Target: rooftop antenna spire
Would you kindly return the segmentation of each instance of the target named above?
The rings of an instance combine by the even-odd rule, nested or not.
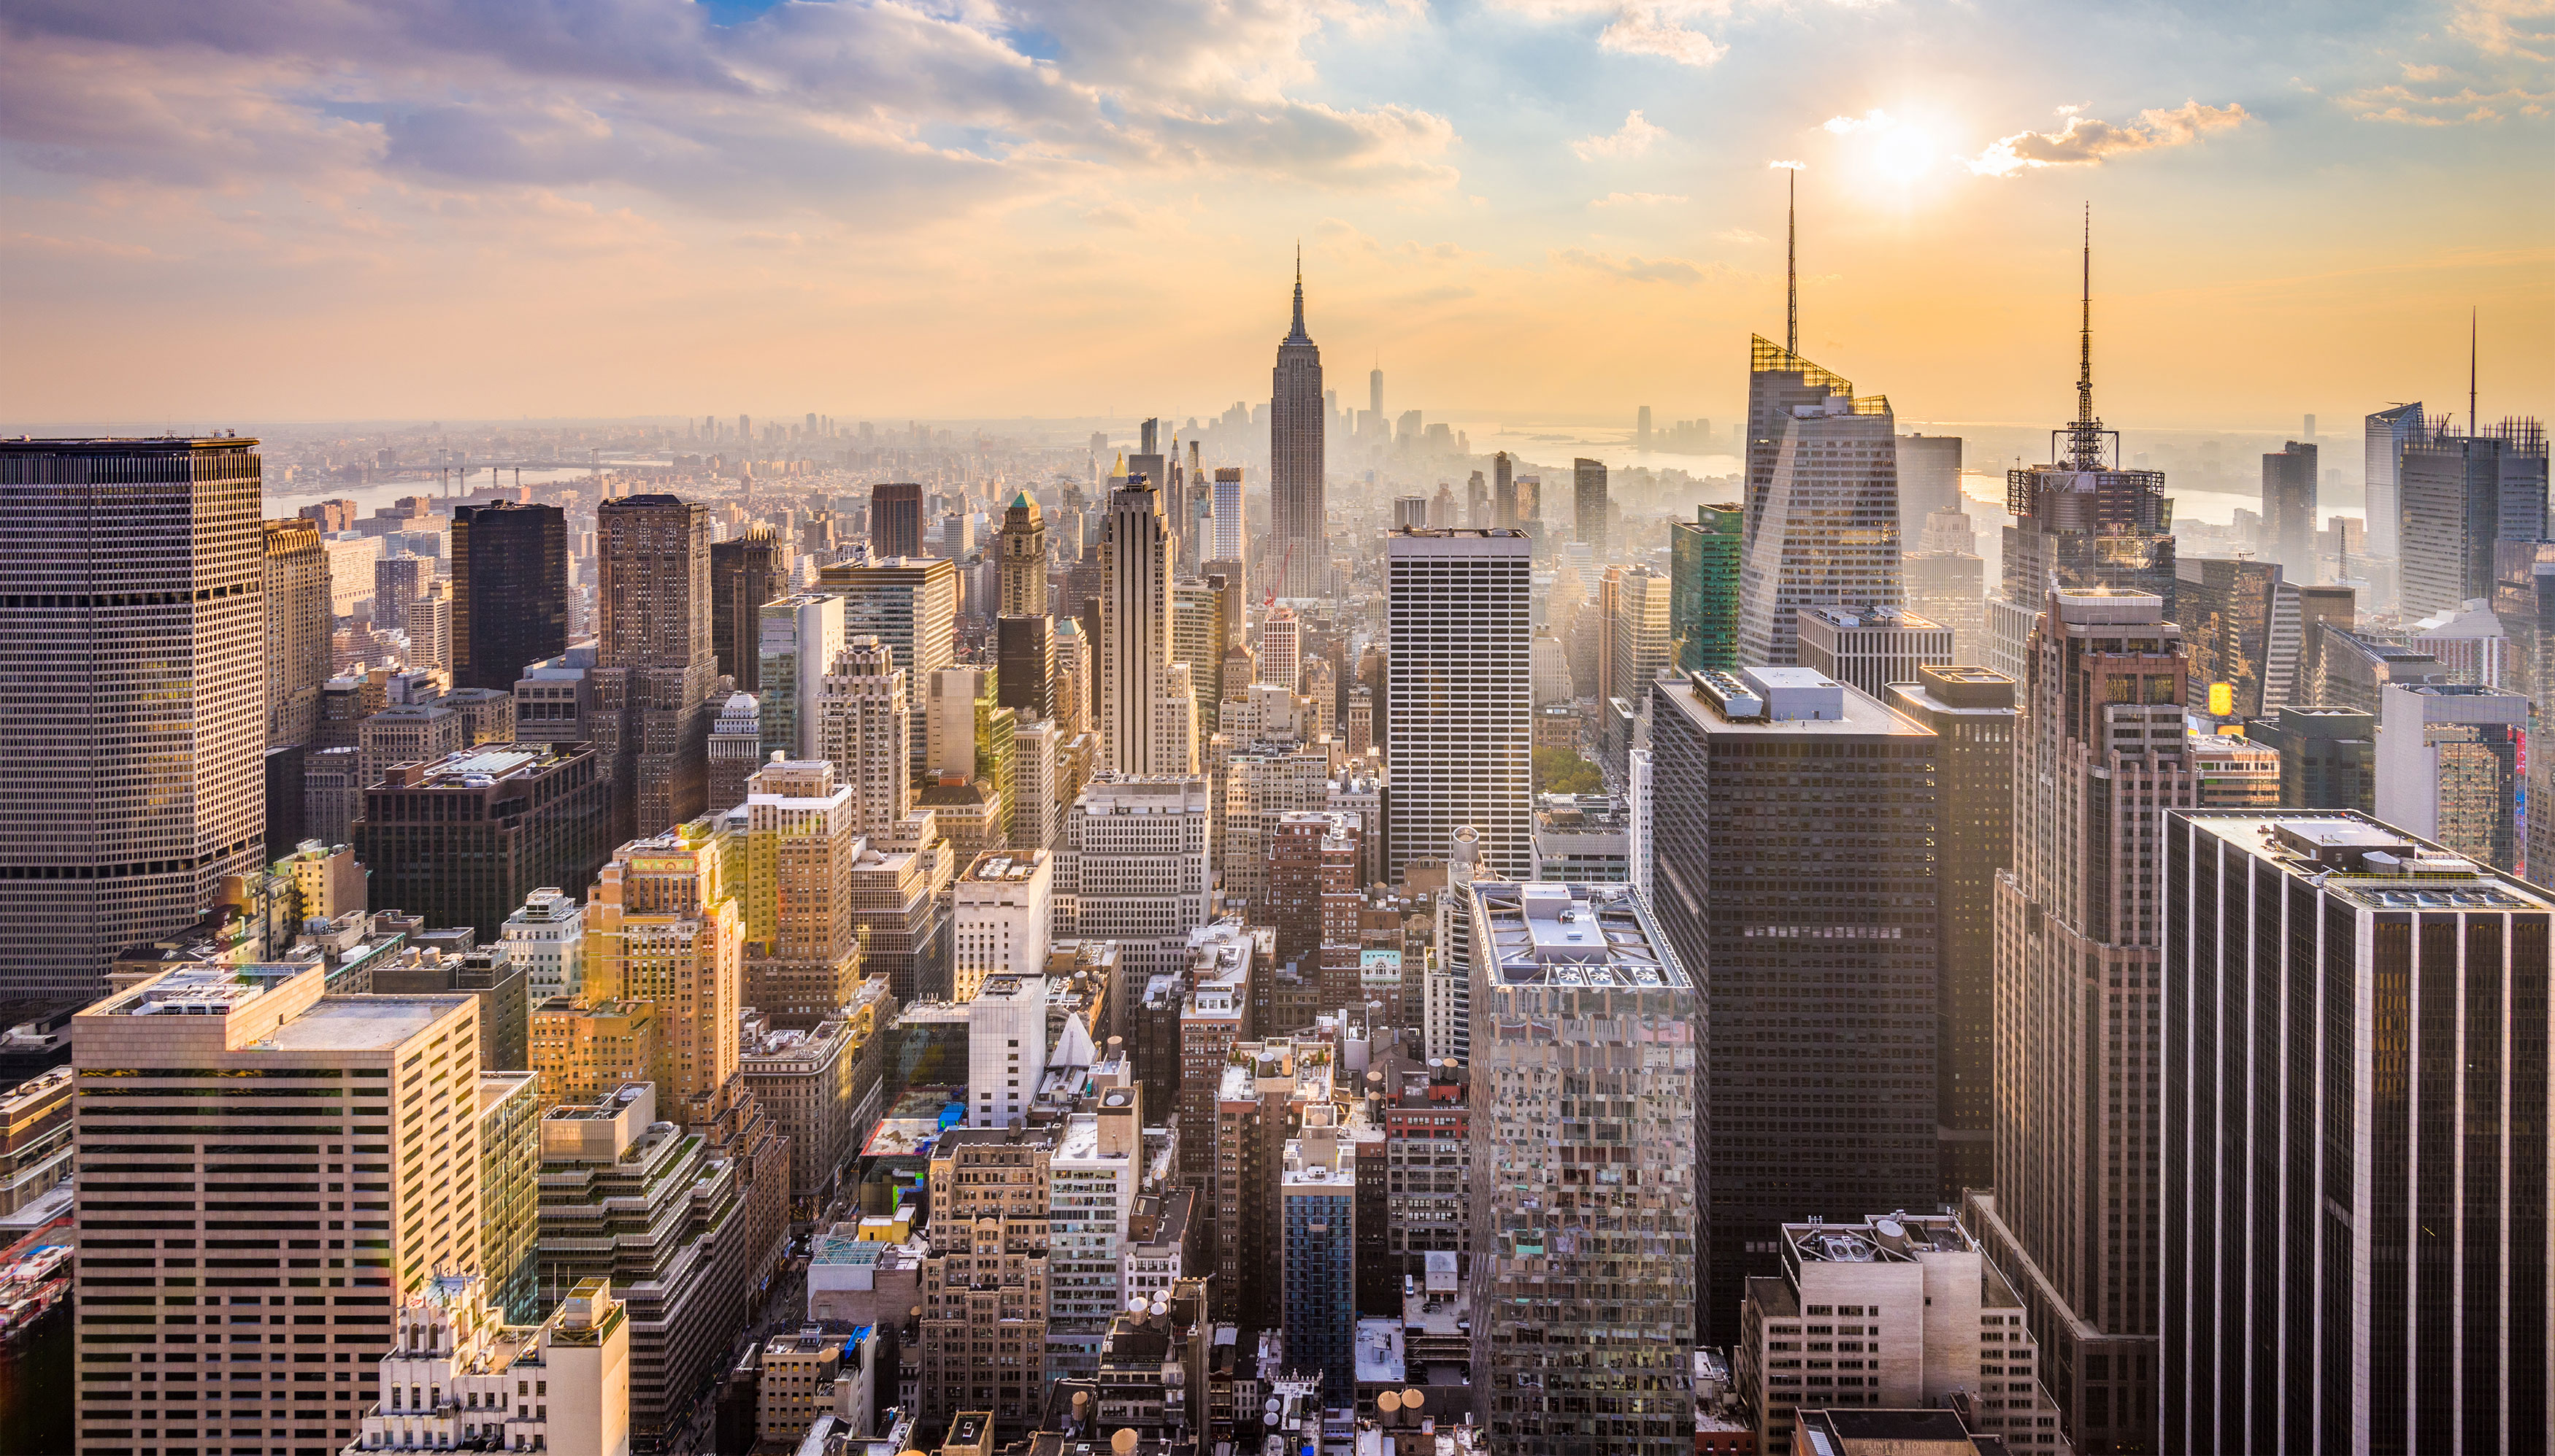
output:
[[[1303,291],[1301,269],[1301,248],[1299,239],[1296,245],[1294,290],[1293,295],[1293,324],[1292,337],[1305,337],[1303,313]]]
[[[2080,372],[2077,388],[2079,403],[2077,418],[2070,430],[2074,468],[2081,470],[2101,469],[2101,425],[2094,413],[2091,367],[2090,201],[2085,207],[2080,305]]]
[[[1787,168],[1787,297],[1786,353],[1797,355],[1797,278],[1796,257],[1797,229],[1796,205],[1798,168]]]
[[[2471,304],[2470,375],[2470,434],[2481,434],[2481,422],[2477,410],[2477,329],[2478,310]]]

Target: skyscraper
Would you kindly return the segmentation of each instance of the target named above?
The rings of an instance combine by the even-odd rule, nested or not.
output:
[[[1697,1134],[1707,1163],[1701,1231],[1704,1344],[1734,1343],[1747,1278],[1776,1273],[1775,1232],[1802,1210],[1922,1207],[1936,1200],[1940,746],[1933,732],[1856,690],[1801,667],[1759,667],[1657,685],[1653,692],[1651,856],[1656,917],[1678,962],[1698,968],[1711,1080]],[[1480,1055],[1486,1025],[1476,1003],[1474,1048]]]
[[[2050,590],[2036,618],[2016,753],[2012,870],[1999,878],[1995,987],[1995,1188],[1994,1210],[1974,1231],[2022,1296],[2043,1346],[2042,1375],[2065,1413],[2079,1451],[2154,1450],[2158,1131],[2162,1035],[2157,1017],[2162,955],[2158,870],[2162,811],[2194,807],[2198,789],[2189,759],[2181,632],[2154,594],[2090,587]],[[2081,1048],[2104,1048],[2090,1063]]]
[[[708,508],[668,495],[635,495],[604,502],[598,512],[598,550],[601,560],[598,666],[588,674],[596,689],[595,746],[611,764],[617,824],[632,837],[654,834],[698,815],[705,807],[706,739],[717,706],[710,701],[717,666],[710,639]]]
[[[1206,922],[1212,886],[1211,814],[1206,780],[1192,777],[1143,777],[1096,773],[1065,815],[1064,848],[1055,860],[1055,936],[1119,942],[1125,985],[1111,989],[1112,999],[1121,1010],[1140,1002],[1149,976],[1175,973],[1187,964],[1189,929]]]
[[[2121,468],[2118,431],[2107,430],[2094,412],[2091,366],[2090,231],[2084,257],[2077,413],[2074,422],[2053,433],[2053,461],[2008,471],[2007,508],[2017,520],[2003,534],[2002,590],[1988,602],[1988,666],[2022,682],[2027,676],[2025,661],[2032,624],[2052,583],[2069,588],[2104,586],[2155,594],[2171,617],[2175,593],[2172,502],[2163,496],[2163,472]]]
[[[1578,457],[1574,462],[1574,539],[1590,547],[1592,559],[1602,564],[1611,559],[1607,531],[1608,497],[1608,471],[1603,461]]]
[[[2537,542],[2546,535],[2549,460],[2544,432],[2536,420],[2507,420],[2483,431],[2464,435],[2439,429],[2405,443],[2398,467],[2401,616],[2410,620],[2458,608],[2465,600],[2494,596],[2497,543]]]
[[[499,938],[508,919],[541,886],[585,885],[609,855],[609,785],[600,774],[596,754],[577,745],[490,743],[435,756],[429,762],[400,764],[366,787],[351,841],[370,876],[372,904],[421,915],[429,927],[469,926],[483,944]]]
[[[875,635],[890,651],[897,666],[907,670],[908,691],[914,712],[920,712],[920,688],[933,672],[954,663],[959,588],[957,567],[944,557],[914,557],[839,563],[819,572],[820,588],[840,593],[845,599],[845,632],[850,636]],[[923,724],[917,716],[910,736],[910,771],[918,777],[928,738]]]
[[[1905,548],[1913,549],[1922,536],[1927,518],[1938,511],[1961,511],[1964,502],[1959,483],[1963,458],[1963,438],[1956,436],[1929,435],[1919,432],[1896,438],[1895,446],[1900,514],[1900,538]]]
[[[661,1039],[654,1083],[672,1120],[698,1124],[737,1072],[740,1048],[737,1018],[742,1006],[742,929],[736,887],[728,883],[722,848],[699,820],[665,833],[625,843],[600,872],[585,910],[586,1002],[653,1002],[658,1009]]]
[[[874,484],[871,494],[871,555],[878,559],[922,556],[922,488],[917,482]]]
[[[2013,809],[2012,773],[2017,712],[2012,679],[1976,667],[1920,667],[1910,680],[1890,684],[1886,700],[1893,710],[1930,728],[1936,737],[1939,801],[1938,911],[1941,938],[1937,980],[1937,1155],[1944,1203],[1958,1203],[1964,1188],[1993,1186],[1995,915],[1997,881],[2011,863]]]
[[[760,692],[760,610],[783,594],[787,583],[777,535],[767,527],[749,527],[741,536],[711,545],[711,636],[719,673],[733,678],[738,691]]]
[[[252,873],[262,862],[265,821],[264,551],[260,522],[261,464],[254,438],[0,440],[0,587],[16,605],[0,615],[0,668],[12,685],[11,746],[0,772],[15,862],[0,880],[0,995],[52,999],[97,996],[116,951],[196,920],[224,875]]]
[[[2522,789],[2530,700],[2514,692],[2476,684],[2389,683],[2380,690],[2373,792],[2377,818],[2496,870],[2524,875],[2527,828]]]
[[[1120,773],[1143,775],[1156,771],[1157,707],[1169,652],[1167,536],[1153,482],[1133,474],[1111,496],[1101,544],[1107,583],[1102,598],[1102,636],[1097,648],[1103,762]]]
[[[743,999],[784,1029],[812,1030],[853,1001],[862,975],[862,949],[851,882],[856,860],[868,846],[860,831],[860,795],[829,761],[791,758],[769,763],[749,778],[743,807],[747,818],[742,914]]]
[[[77,1403],[81,1452],[169,1451],[161,1438],[126,1434],[164,1420],[199,1430],[253,1408],[327,1448],[353,1444],[365,1388],[296,1380],[320,1360],[360,1369],[392,1348],[392,1325],[374,1314],[420,1291],[438,1270],[473,1268],[480,1256],[478,999],[470,994],[325,997],[325,970],[309,965],[187,966],[169,971],[81,1011],[71,1022],[72,1062],[78,1070],[73,1139],[86,1153],[76,1188],[85,1274],[96,1278],[118,1257],[123,1298],[152,1302],[124,1308],[116,1325],[80,1325]],[[285,1281],[287,1269],[317,1270],[326,1258],[339,1284],[298,1286],[304,1324],[272,1325],[262,1315],[196,1313],[204,1276]],[[334,1159],[343,1178],[349,1155],[380,1187],[354,1208],[274,1211],[274,1180],[292,1167]],[[169,1198],[171,1160],[186,1162],[195,1197]],[[199,1274],[197,1260],[221,1258],[220,1274]],[[141,1369],[161,1377],[152,1384],[131,1381]],[[237,1321],[211,1331],[198,1319]],[[253,611],[253,590],[235,599]]]
[[[1702,1006],[1681,958],[1630,887],[1478,882],[1463,888],[1475,1033],[1469,1064],[1471,1167],[1499,1172],[1471,1180],[1472,1385],[1495,1451],[1540,1456],[1593,1451],[1663,1456],[1694,1451],[1689,1352],[1695,1342],[1702,1214],[1698,1174],[1704,1076]]]
[[[1493,464],[1491,525],[1493,529],[1516,529],[1520,520],[1513,458],[1506,450],[1495,453]]]
[[[760,760],[776,753],[791,759],[820,758],[818,705],[824,677],[847,639],[845,603],[837,593],[802,592],[768,601],[754,611],[756,675],[760,684],[759,713]],[[719,809],[734,804],[712,804]]]
[[[1206,555],[1207,560],[1240,563],[1245,557],[1245,507],[1243,470],[1239,467],[1218,467],[1214,475],[1212,506],[1212,545]]]
[[[2427,432],[2420,402],[2393,405],[2364,418],[2365,504],[2367,548],[2370,555],[2393,560],[2399,556],[2401,538],[2399,468],[2404,447]]]
[[[2158,1368],[2163,1451],[2496,1452],[2545,1449],[2550,1416],[2544,1363],[2554,1337],[2543,1188],[2548,1176],[2549,894],[2364,815],[2286,811],[2172,814],[2167,818],[2160,1204],[2162,1312]]]
[[[266,746],[270,749],[310,746],[316,737],[320,689],[331,675],[331,636],[333,625],[327,558],[316,524],[304,518],[264,521],[264,659],[266,663]]]
[[[1444,858],[1459,826],[1478,829],[1485,874],[1522,878],[1530,862],[1529,761],[1532,729],[1528,646],[1530,635],[1530,543],[1521,530],[1400,531],[1387,539],[1387,645],[1385,708],[1393,768],[1386,803],[1385,876],[1399,884],[1410,860]]]
[[[1278,350],[1270,411],[1272,537],[1267,548],[1276,596],[1301,599],[1324,594],[1328,573],[1325,487],[1325,415],[1319,349],[1305,331],[1300,257],[1294,291],[1292,328]]]
[[[1783,419],[1764,422],[1775,433],[1770,451],[1759,452],[1752,440],[1752,473],[1760,452],[1767,455],[1764,490],[1754,504],[1741,570],[1740,659],[1749,665],[1791,666],[1797,662],[1795,613],[1802,607],[1894,608],[1903,605],[1893,422],[1886,397],[1852,397],[1850,385],[1798,360],[1798,371],[1760,370],[1753,379],[1832,381],[1836,389],[1814,402],[1794,406]],[[1796,388],[1768,385],[1768,392],[1790,396]]]
[[[1000,587],[998,616],[1046,616],[1048,611],[1047,550],[1044,525],[1038,507],[1026,491],[1020,492],[1006,510],[1000,534]]]
[[[2316,542],[2319,530],[2317,511],[2318,446],[2290,439],[2279,453],[2265,453],[2261,459],[2262,557],[2283,567],[2289,579],[2313,584],[2318,578]]]
[[[1737,503],[1720,505],[1697,505],[1695,522],[1670,522],[1670,634],[1675,667],[1681,671],[1734,669],[1738,665],[1740,550],[1746,515]]]
[[[511,691],[529,666],[560,654],[567,641],[568,557],[564,514],[558,506],[496,503],[454,508],[451,531],[451,662],[454,685]]]
[[[858,832],[870,836],[885,836],[905,819],[911,802],[912,715],[908,674],[881,639],[867,635],[851,638],[836,654],[820,683],[816,707],[817,755],[833,765],[842,782],[854,789]]]
[[[2282,705],[2265,701],[2265,688],[2271,678],[2273,627],[2287,570],[2271,560],[2211,557],[2182,557],[2175,562],[2176,587],[2169,615],[2181,626],[2185,663],[2194,681],[2204,686],[2224,681],[2231,686],[2236,717],[2252,718]]]

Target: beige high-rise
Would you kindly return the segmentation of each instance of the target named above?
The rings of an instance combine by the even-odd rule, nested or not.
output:
[[[473,1269],[480,1253],[478,1001],[471,994],[328,997],[317,965],[305,968],[190,966],[167,972],[79,1013],[72,1025],[81,1261],[77,1414],[79,1450],[157,1456],[203,1449],[216,1429],[226,1450],[272,1456],[347,1446],[357,1435],[370,1384],[309,1381],[310,1374],[360,1376],[393,1345],[388,1313],[440,1273]]]
[[[853,882],[856,861],[867,846],[858,826],[857,793],[838,780],[834,764],[818,761],[773,761],[747,781],[747,846],[744,896],[745,973],[747,1002],[770,1017],[776,1027],[806,1031],[831,1018],[852,999],[860,981],[862,958]]]
[[[2041,1342],[2040,1374],[2065,1413],[2065,1433],[2084,1451],[2151,1450],[2156,1416],[2157,1240],[2161,943],[2157,902],[2164,813],[2197,805],[2184,722],[2185,676],[2180,631],[2153,593],[2067,587],[2046,594],[2030,650],[2014,768],[2013,869],[1998,876],[1993,1027],[1995,1195],[1973,1232],[2024,1301]]]
[[[698,820],[654,837],[625,843],[600,873],[586,910],[586,1002],[646,1002],[657,1008],[659,1066],[655,1080],[668,1118],[696,1124],[738,1068],[743,937],[739,913],[708,820]]]
[[[853,790],[857,829],[865,835],[885,834],[906,817],[911,802],[910,740],[912,728],[907,670],[896,665],[890,647],[877,636],[854,637],[835,657],[820,682],[817,706],[819,757],[833,765],[841,782]]]
[[[11,745],[0,774],[10,863],[0,870],[0,996],[54,999],[96,996],[117,950],[194,921],[223,875],[251,873],[263,860],[266,690],[260,461],[253,438],[0,441],[0,672],[9,680]]]
[[[718,704],[709,700],[718,670],[711,631],[710,551],[707,506],[669,495],[638,495],[603,503],[598,516],[597,551],[601,565],[597,667],[588,674],[595,687],[594,740],[615,778],[616,832],[631,835],[657,835],[699,814],[706,808],[706,747]]]
[[[1025,490],[1007,507],[1000,535],[1000,571],[999,616],[1045,616],[1048,612],[1047,550],[1044,526],[1038,507]]]
[[[331,674],[332,602],[327,557],[317,523],[301,517],[263,522],[264,656],[267,667],[267,748],[310,745],[316,737],[320,689]]]

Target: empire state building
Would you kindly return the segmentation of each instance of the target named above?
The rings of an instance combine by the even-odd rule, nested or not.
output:
[[[1299,256],[1294,290],[1292,329],[1278,347],[1273,374],[1271,420],[1272,537],[1267,567],[1278,597],[1302,598],[1325,595],[1328,557],[1325,542],[1324,456],[1325,407],[1322,369],[1318,347],[1305,331]]]

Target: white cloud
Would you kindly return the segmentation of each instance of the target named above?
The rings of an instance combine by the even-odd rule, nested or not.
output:
[[[1632,109],[1623,124],[1614,134],[1588,137],[1570,144],[1577,156],[1586,161],[1635,157],[1644,154],[1658,138],[1668,135],[1664,129],[1646,121],[1641,109]]]
[[[1690,29],[1653,7],[1638,7],[1625,11],[1599,34],[1600,49],[1631,55],[1656,56],[1685,65],[1701,67],[1711,65],[1727,55],[1728,47],[1703,33]]]
[[[2146,108],[2137,120],[2123,126],[2083,116],[2075,106],[2059,108],[2066,123],[2055,132],[2021,132],[2000,139],[1966,163],[1974,174],[2002,177],[2056,166],[2097,165],[2114,156],[2190,144],[2210,133],[2237,128],[2252,118],[2239,102],[2220,107],[2191,101],[2172,109]]]
[[[1686,195],[1649,192],[1635,192],[1613,191],[1588,203],[1591,208],[1602,208],[1630,205],[1657,205],[1689,202],[1690,198]]]
[[[1623,257],[1576,248],[1552,250],[1551,256],[1554,261],[1629,282],[1643,283],[1665,283],[1688,286],[1704,282],[1709,270],[1686,260],[1671,258],[1646,259],[1637,256]]]

